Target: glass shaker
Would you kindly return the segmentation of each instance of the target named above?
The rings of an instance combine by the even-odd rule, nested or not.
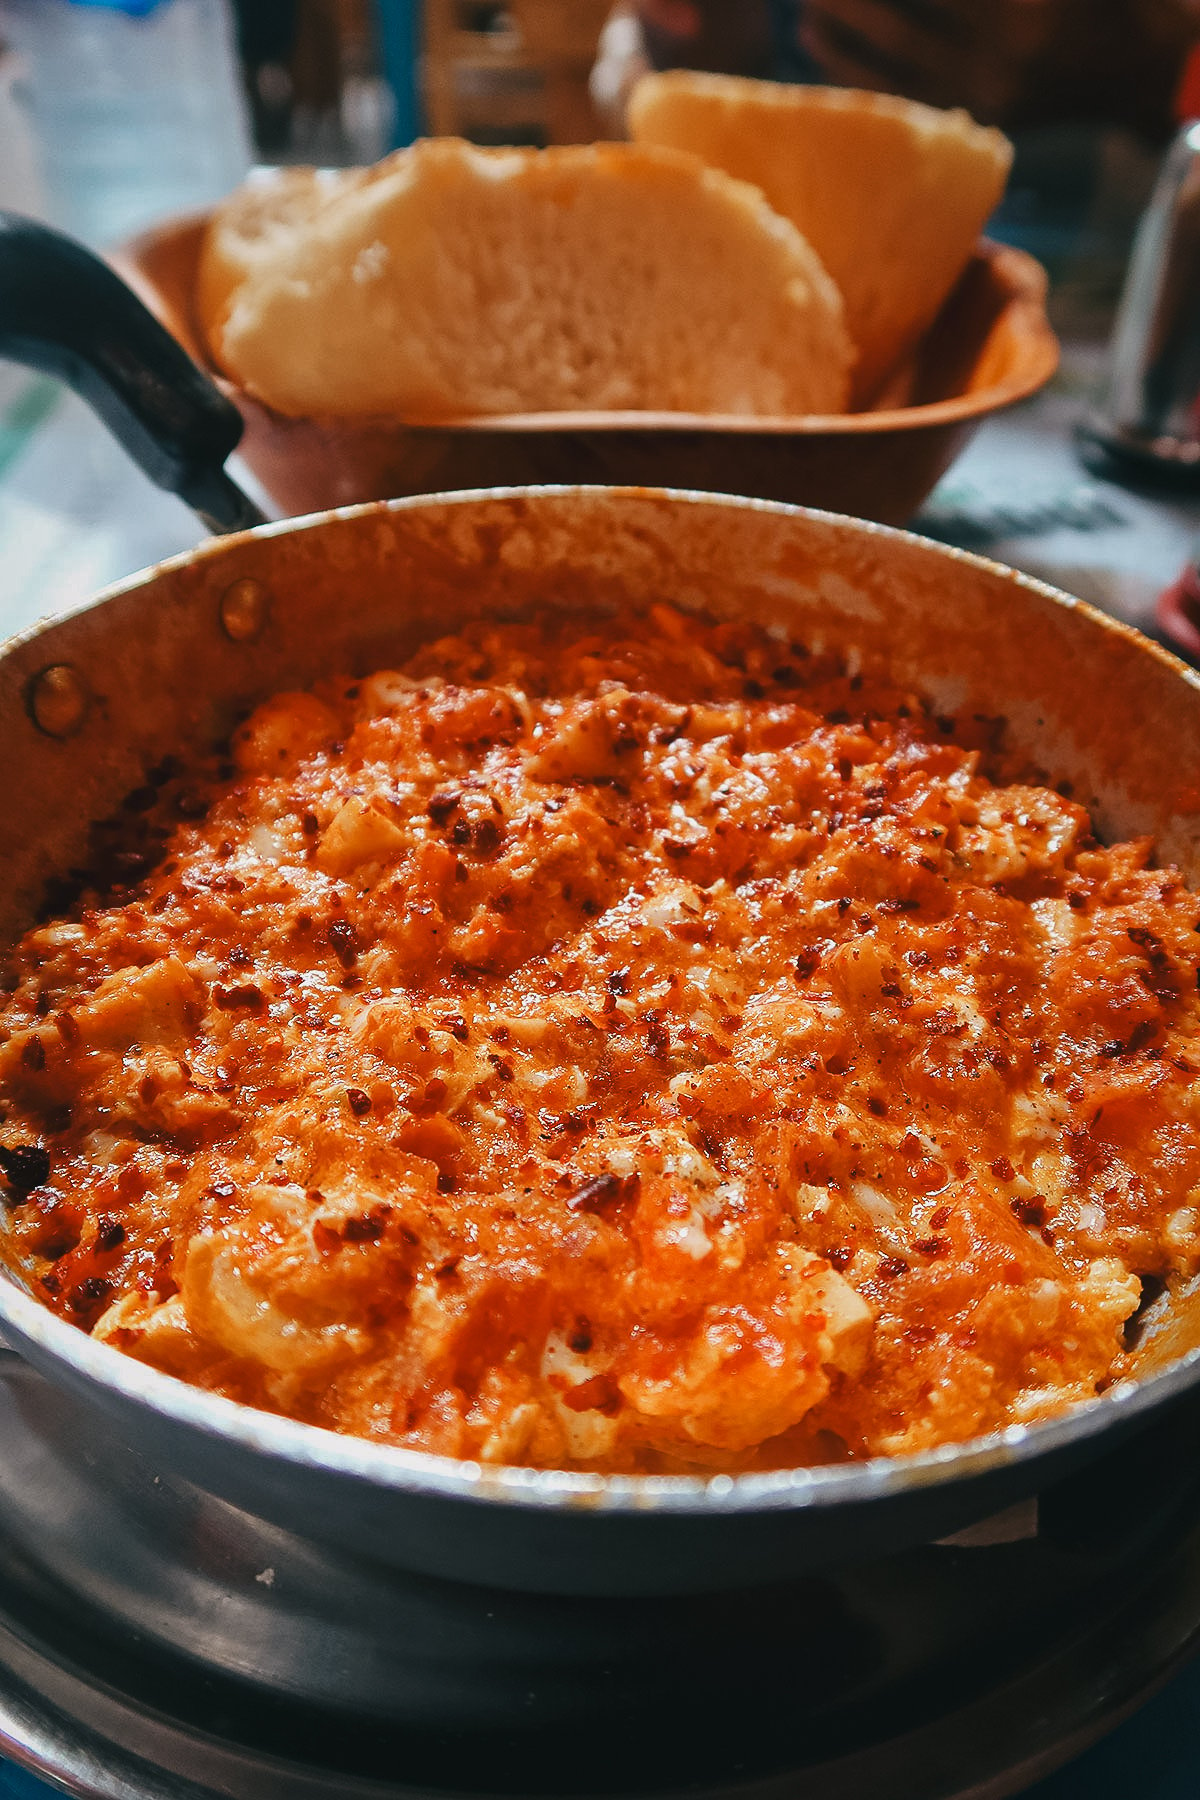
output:
[[[251,164],[251,145],[228,0],[0,0],[0,35],[14,47],[24,65],[26,95],[51,221],[95,247],[107,246],[168,215],[209,205],[239,183]]]
[[[1100,404],[1081,429],[1086,443],[1099,447],[1117,462],[1135,465],[1148,474],[1200,475],[1200,48],[1191,57],[1180,92],[1182,124],[1167,155],[1136,238],[1110,348],[1106,384]]]

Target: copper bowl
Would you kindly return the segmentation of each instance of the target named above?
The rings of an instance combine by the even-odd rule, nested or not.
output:
[[[897,373],[873,411],[765,419],[678,413],[614,412],[514,414],[417,423],[389,417],[284,417],[219,375],[210,360],[194,309],[198,255],[208,215],[196,215],[160,226],[117,252],[114,264],[183,346],[237,405],[246,424],[240,455],[281,512],[290,516],[376,499],[504,484],[619,483],[718,491],[801,504],[898,525],[910,518],[986,417],[1028,397],[1047,383],[1058,366],[1058,344],[1046,316],[1046,275],[1036,260],[1018,250],[981,240],[962,277],[907,367]]]

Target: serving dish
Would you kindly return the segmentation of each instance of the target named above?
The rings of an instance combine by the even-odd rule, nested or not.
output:
[[[311,682],[332,668],[368,670],[481,613],[671,599],[682,608],[785,625],[826,646],[881,661],[943,709],[1005,714],[1011,735],[1054,780],[1069,779],[1104,835],[1150,833],[1191,882],[1200,877],[1200,680],[1155,646],[1076,602],[998,566],[872,525],[749,500],[635,489],[547,489],[466,494],[372,505],[231,537],[178,559],[11,643],[0,659],[0,755],[23,776],[0,797],[0,830],[9,878],[0,901],[0,932],[9,941],[32,915],[48,882],[80,859],[90,822],[108,815],[157,759],[210,745],[266,693]],[[263,1518],[402,1568],[494,1585],[557,1592],[683,1591],[766,1580],[939,1537],[1031,1493],[1177,1402],[1200,1378],[1200,1305],[1189,1291],[1168,1293],[1145,1318],[1133,1380],[1062,1419],[910,1458],[740,1476],[609,1476],[480,1466],[335,1436],[188,1388],[84,1337],[8,1281],[0,1284],[0,1329],[39,1369],[112,1417],[115,1433],[152,1462]]]
[[[1018,250],[983,240],[915,355],[871,411],[834,416],[767,419],[648,413],[526,414],[414,423],[391,419],[285,418],[215,373],[194,310],[197,262],[207,214],[159,226],[115,254],[114,264],[197,363],[209,370],[246,421],[241,456],[281,511],[290,515],[378,498],[504,483],[631,482],[723,491],[805,504],[898,524],[908,520],[986,417],[1035,393],[1056,371],[1058,347],[1045,312],[1046,276],[1038,263]]]

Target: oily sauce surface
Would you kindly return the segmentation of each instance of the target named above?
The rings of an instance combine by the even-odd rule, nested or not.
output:
[[[493,1461],[613,1469],[741,1468],[913,1451],[1063,1410],[1121,1375],[1128,1322],[1164,1279],[1200,1265],[1197,900],[1139,844],[1099,847],[1082,808],[1047,787],[991,779],[999,721],[933,719],[918,701],[758,628],[696,621],[663,604],[647,615],[482,625],[425,647],[406,667],[267,701],[235,734],[227,765],[158,768],[128,799],[102,874],[67,915],[25,936],[0,1021],[0,1148],[7,1259],[53,1309],[144,1362],[248,1403],[370,1438]]]

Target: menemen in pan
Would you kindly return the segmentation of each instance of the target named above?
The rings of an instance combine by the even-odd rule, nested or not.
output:
[[[1200,1265],[1199,906],[1176,873],[1150,868],[1148,843],[1100,847],[1083,809],[1055,790],[1005,780],[1000,721],[936,719],[920,702],[757,627],[698,623],[663,604],[645,615],[482,625],[425,647],[405,668],[268,700],[235,734],[229,764],[153,770],[70,915],[30,932],[18,948],[0,1055],[7,1259],[54,1310],[142,1361],[239,1400],[368,1438],[489,1461],[626,1470],[772,1466],[914,1451],[1060,1412],[1120,1378],[1130,1321],[1165,1278]]]

